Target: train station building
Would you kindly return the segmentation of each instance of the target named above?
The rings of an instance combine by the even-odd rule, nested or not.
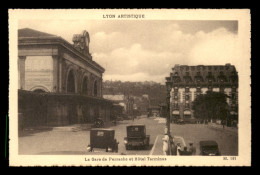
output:
[[[62,125],[83,122],[89,122],[93,121],[95,117],[102,117],[105,121],[110,120],[110,116],[112,104],[111,101],[102,98],[102,76],[105,70],[101,65],[94,61],[89,50],[90,38],[88,32],[84,30],[81,34],[75,34],[72,39],[73,45],[59,36],[46,33],[27,28],[18,30],[18,87],[19,85],[18,96],[19,114],[22,114],[23,121],[27,124],[42,125]]]

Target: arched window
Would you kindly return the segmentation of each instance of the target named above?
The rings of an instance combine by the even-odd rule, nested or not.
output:
[[[82,87],[82,94],[84,95],[88,95],[88,77],[85,76],[83,80]]]
[[[94,84],[94,96],[97,96],[97,90],[98,92],[97,85],[97,81],[95,81]]]
[[[33,91],[33,92],[40,93],[46,92],[42,89],[36,89],[34,90]]]
[[[70,93],[75,93],[75,79],[74,74],[72,70],[71,69],[68,75],[67,84],[67,92]]]

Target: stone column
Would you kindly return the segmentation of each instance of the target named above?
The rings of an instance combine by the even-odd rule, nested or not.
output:
[[[19,78],[20,80],[20,84],[18,88],[21,89],[23,89],[24,91],[25,87],[25,64],[26,56],[19,56],[18,62],[18,66],[19,74],[21,75],[17,75],[21,78]]]
[[[59,89],[60,94],[62,91],[62,69],[63,71],[62,62],[63,61],[61,55],[59,58],[59,75],[58,73],[59,76],[59,80],[58,78],[59,82],[59,87],[58,85]]]
[[[58,64],[59,66],[58,61],[58,56],[56,55],[54,55],[52,56],[53,60],[53,87],[52,92],[58,92],[58,86],[59,88],[58,79],[59,68]]]
[[[100,97],[102,97],[102,93],[103,81],[102,77],[101,76],[100,83]]]

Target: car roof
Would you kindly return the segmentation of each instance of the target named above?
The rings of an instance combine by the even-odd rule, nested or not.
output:
[[[204,140],[206,141],[201,141],[199,142],[201,146],[217,146],[218,145],[216,141],[212,140]]]
[[[114,131],[114,129],[100,128],[93,128],[90,130],[101,131]]]
[[[141,126],[145,127],[145,125],[141,124],[137,124],[133,125],[127,125],[127,127],[130,127]]]

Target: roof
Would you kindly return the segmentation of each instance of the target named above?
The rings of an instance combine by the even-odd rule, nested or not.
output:
[[[51,34],[43,32],[42,32],[28,28],[22,28],[24,29],[19,29],[18,32],[18,37],[56,37],[54,36],[58,37],[55,35]]]
[[[24,96],[25,98],[27,97],[31,98],[35,97],[36,98],[55,98],[53,99],[64,98],[70,100],[74,100],[78,101],[80,100],[85,101],[89,101],[98,103],[105,102],[103,103],[108,103],[112,105],[112,101],[105,99],[100,97],[90,96],[75,94],[63,93],[43,92],[39,93],[31,91],[18,89],[19,100],[20,98],[21,100]]]
[[[218,145],[216,141],[210,140],[204,140],[206,141],[202,141],[198,142],[200,143],[200,146],[217,146]]]
[[[167,81],[170,81],[172,76],[172,78],[179,77],[180,79],[179,83],[184,82],[185,82],[185,79],[190,77],[191,78],[191,82],[195,82],[196,77],[200,77],[202,78],[202,82],[204,82],[209,78],[213,78],[213,82],[216,82],[218,77],[222,76],[222,75],[226,77],[228,79],[231,77],[237,77],[237,72],[235,66],[230,64],[226,64],[224,65],[198,65],[194,66],[182,65],[175,65],[171,72],[170,77],[166,77]],[[177,81],[173,83],[178,83]]]
[[[117,101],[123,101],[124,99],[124,95],[103,95],[103,98],[110,100]]]

